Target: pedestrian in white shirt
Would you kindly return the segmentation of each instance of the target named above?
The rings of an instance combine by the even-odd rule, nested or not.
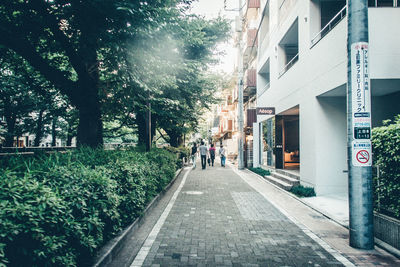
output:
[[[206,169],[206,161],[208,153],[208,149],[206,145],[205,146],[204,141],[201,141],[201,144],[199,148],[201,159],[202,169]]]
[[[221,159],[221,166],[224,167],[225,167],[226,153],[226,152],[222,144],[221,145],[219,150],[219,154]]]

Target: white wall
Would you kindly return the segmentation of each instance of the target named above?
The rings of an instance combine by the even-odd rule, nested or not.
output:
[[[400,8],[369,8],[369,22],[370,66],[370,75],[371,79],[390,79],[399,78],[400,74],[400,51],[399,47],[400,43]]]
[[[299,104],[300,110],[300,170],[301,182],[306,185],[315,186],[318,195],[332,193],[347,194],[347,174],[342,171],[347,170],[346,129],[346,107],[344,86],[347,82],[347,16],[315,45],[311,48],[311,41],[320,25],[320,19],[315,6],[316,1],[298,1],[296,5],[283,23],[278,21],[278,1],[270,1],[270,36],[268,48],[259,52],[258,64],[259,71],[269,58],[271,87],[256,100],[259,107],[275,107],[277,115]],[[382,90],[388,90],[390,84],[391,95],[382,96],[374,96],[372,103],[372,117],[374,125],[378,125],[380,120],[390,117],[399,112],[400,93],[392,93],[400,90],[400,8],[369,8],[370,50],[370,74],[371,78],[381,82]],[[299,23],[299,60],[283,76],[279,77],[279,49],[278,43],[297,18]],[[343,88],[338,97],[316,98],[324,94],[330,92],[339,87]],[[372,88],[372,92],[378,93],[377,88]]]
[[[324,97],[317,99],[318,103],[316,111],[316,147],[315,151],[316,159],[315,164],[317,180],[315,190],[318,195],[331,194],[347,194],[348,187],[347,178],[347,173],[342,171],[347,170],[347,130],[346,107],[346,97]]]

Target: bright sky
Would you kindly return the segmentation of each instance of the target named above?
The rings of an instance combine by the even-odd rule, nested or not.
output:
[[[200,0],[192,3],[192,13],[193,13],[205,16],[207,18],[214,18],[220,15],[229,19],[233,20],[238,13],[237,11],[224,11],[224,0]],[[221,62],[216,68],[217,70],[221,70],[227,73],[233,73],[236,59],[236,50],[233,45],[233,40],[228,41],[230,42],[220,45],[219,48],[220,50],[225,51],[226,55],[221,58]],[[226,0],[226,9],[232,9],[237,7],[238,0]]]

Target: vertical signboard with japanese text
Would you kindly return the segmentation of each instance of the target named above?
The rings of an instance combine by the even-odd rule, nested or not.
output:
[[[353,151],[352,164],[354,166],[372,166],[372,159],[371,155],[372,151],[370,137],[371,139],[371,104],[370,79],[368,69],[369,60],[368,47],[368,43],[364,42],[359,42],[351,45],[351,61],[352,69],[351,73],[352,89],[352,126],[353,138],[352,147]]]

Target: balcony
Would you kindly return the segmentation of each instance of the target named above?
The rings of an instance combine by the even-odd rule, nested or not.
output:
[[[243,95],[245,103],[251,96],[253,96],[256,92],[257,74],[256,69],[247,69],[245,73],[245,79]]]
[[[259,97],[265,93],[270,87],[270,82],[268,82],[260,91],[258,94],[258,98]]]
[[[246,120],[245,127],[251,128],[253,127],[253,123],[257,122],[257,120],[256,109],[247,109],[246,112]]]
[[[326,25],[322,28],[320,32],[317,33],[311,41],[311,48],[315,45],[325,36],[346,16],[347,10],[347,6],[344,6]]]
[[[258,8],[260,8],[260,0],[247,0],[247,4],[246,15],[247,20],[253,20],[257,18],[258,14]]]
[[[298,60],[299,54],[296,54],[283,68],[279,73],[279,78],[287,72]]]
[[[247,7],[248,9],[253,8],[260,8],[260,0],[248,0],[247,3]]]
[[[245,47],[243,54],[243,63],[245,64],[249,62],[250,58],[254,58],[256,56],[258,43],[257,33],[257,29],[247,29],[247,31],[245,37],[246,44]]]

